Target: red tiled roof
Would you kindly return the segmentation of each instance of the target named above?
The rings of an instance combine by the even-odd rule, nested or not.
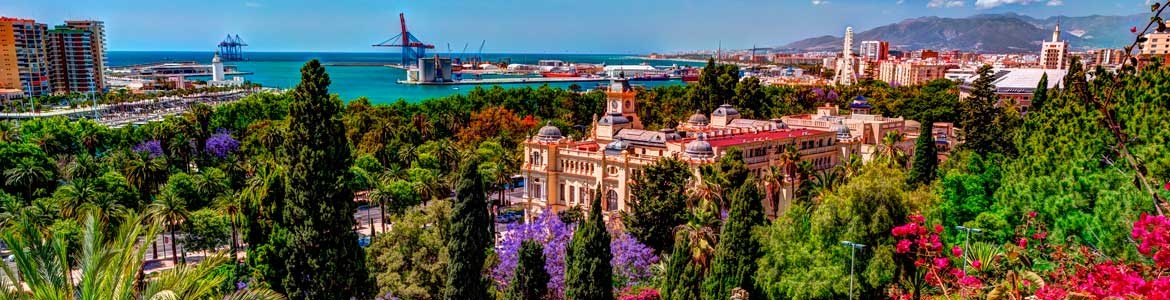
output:
[[[792,129],[794,130],[776,131],[766,131],[755,133],[745,133],[708,138],[706,141],[714,147],[727,147],[762,141],[767,141],[787,139],[804,136],[811,136],[823,134],[830,134],[830,132],[817,130],[805,129]]]

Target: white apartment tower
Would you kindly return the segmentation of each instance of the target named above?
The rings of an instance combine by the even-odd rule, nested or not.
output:
[[[854,61],[852,50],[853,42],[853,31],[852,27],[847,27],[844,39],[843,54],[842,58],[838,60],[836,74],[834,82],[840,85],[851,85],[856,83],[856,79]]]
[[[1041,68],[1046,69],[1066,69],[1068,64],[1068,58],[1069,46],[1067,41],[1060,40],[1061,33],[1059,24],[1057,24],[1052,36],[1052,40],[1043,42],[1042,47],[1042,51],[1040,56],[1041,64]]]

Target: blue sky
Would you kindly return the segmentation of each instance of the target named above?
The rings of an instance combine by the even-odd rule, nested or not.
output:
[[[206,0],[190,1],[98,0],[7,0],[0,7],[0,16],[31,18],[52,25],[67,19],[91,18],[105,20],[110,50],[211,50],[228,33],[237,33],[251,45],[247,51],[332,51],[355,52],[384,51],[368,46],[398,34],[398,12],[405,12],[410,32],[445,51],[449,42],[457,53],[467,43],[471,52],[486,38],[485,52],[582,53],[641,53],[715,48],[719,40],[725,48],[780,45],[803,38],[829,34],[840,35],[846,25],[862,30],[914,17],[927,16],[962,17],[975,14],[1014,12],[1034,16],[1125,15],[1149,11],[1145,0],[739,0],[599,0],[579,1],[555,0]]]

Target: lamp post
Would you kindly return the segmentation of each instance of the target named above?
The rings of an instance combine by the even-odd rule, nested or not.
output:
[[[956,226],[955,228],[958,230],[966,233],[965,241],[965,245],[963,254],[964,262],[963,267],[964,265],[964,273],[966,273],[969,262],[967,262],[967,255],[970,250],[969,238],[971,233],[981,233],[982,229],[966,227],[964,226]]]
[[[845,246],[850,247],[851,251],[850,276],[850,282],[849,299],[852,299],[853,294],[853,290],[855,254],[856,250],[863,249],[866,245],[849,241],[842,241],[841,244]]]

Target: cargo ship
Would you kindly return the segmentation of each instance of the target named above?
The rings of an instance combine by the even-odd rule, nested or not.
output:
[[[539,73],[543,77],[559,78],[572,77],[577,77],[580,75],[574,71],[547,71]]]

